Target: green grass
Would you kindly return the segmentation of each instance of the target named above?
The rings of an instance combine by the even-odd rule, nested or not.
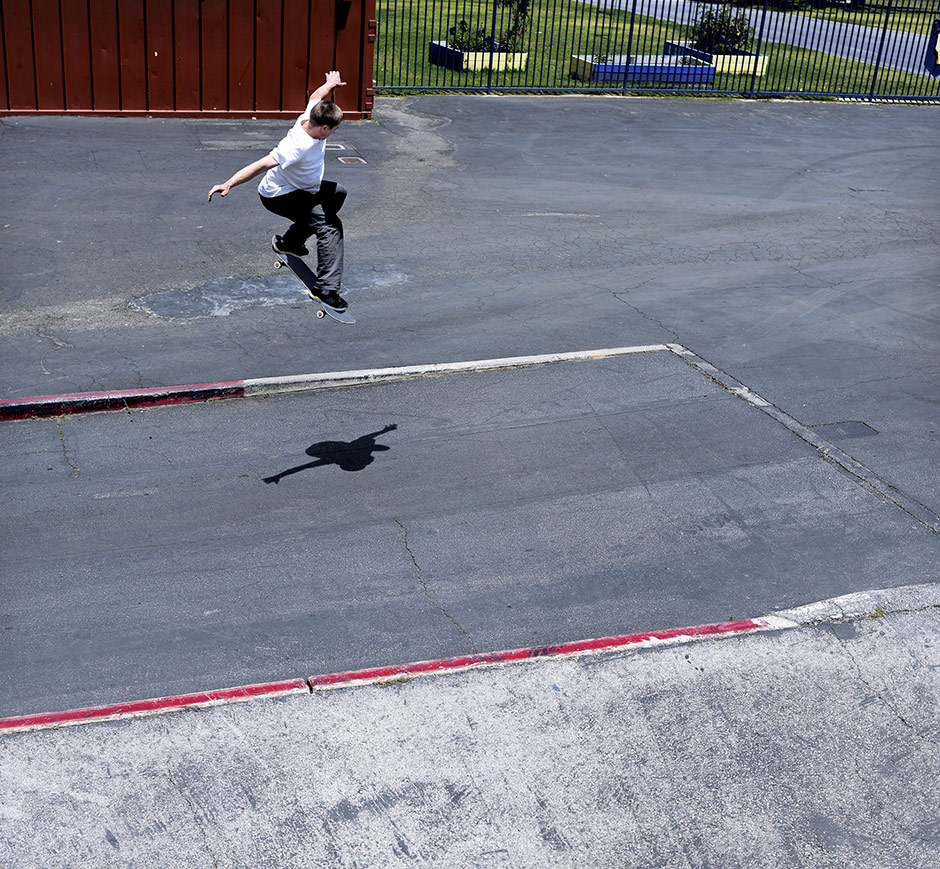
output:
[[[375,69],[377,88],[386,95],[417,90],[623,91],[623,84],[600,85],[573,80],[569,74],[572,55],[660,55],[665,40],[683,41],[689,28],[677,23],[636,16],[631,29],[630,11],[608,10],[566,0],[533,0],[523,48],[529,54],[525,71],[493,72],[457,72],[429,64],[427,57],[430,40],[446,40],[448,28],[465,19],[472,27],[499,34],[507,25],[506,7],[498,7],[494,29],[491,4],[464,0],[431,0],[420,5],[416,0],[379,0]],[[763,44],[760,52],[770,57],[766,74],[756,79],[756,97],[764,93],[830,93],[852,95],[869,93],[874,71],[869,65],[783,44]],[[881,70],[876,94],[939,98],[939,83],[927,77]],[[714,86],[689,86],[680,89],[684,93],[750,93],[750,76],[717,76]]]

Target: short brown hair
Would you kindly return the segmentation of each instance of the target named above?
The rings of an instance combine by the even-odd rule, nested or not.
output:
[[[320,126],[324,125],[334,128],[338,126],[343,118],[343,112],[336,103],[322,100],[315,104],[310,113],[310,122],[316,126]]]

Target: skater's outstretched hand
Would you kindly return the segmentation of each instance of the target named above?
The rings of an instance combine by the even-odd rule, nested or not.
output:
[[[208,201],[211,201],[213,196],[218,193],[223,197],[227,196],[232,186],[225,184],[221,185],[215,185],[209,192],[208,197]]]
[[[224,183],[213,186],[209,192],[207,200],[211,202],[213,196],[217,193],[223,197],[227,196],[232,187],[242,184],[256,177],[276,165],[276,161],[269,155],[244,167]]]

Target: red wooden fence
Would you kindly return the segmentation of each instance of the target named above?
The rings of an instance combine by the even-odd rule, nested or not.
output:
[[[375,39],[375,0],[0,0],[0,115],[53,114],[160,115],[238,117],[293,117],[302,110],[308,93],[320,85],[327,70],[339,68],[348,84],[334,93],[347,118],[368,118],[372,109],[373,43]]]

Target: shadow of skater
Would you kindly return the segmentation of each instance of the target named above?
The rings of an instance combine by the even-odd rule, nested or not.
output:
[[[373,452],[386,451],[391,447],[375,443],[377,438],[397,429],[397,425],[392,424],[379,431],[361,437],[350,442],[334,441],[321,441],[310,446],[305,452],[317,460],[284,471],[262,480],[266,483],[277,483],[284,477],[312,468],[336,465],[344,471],[352,472],[361,471],[374,461]]]

